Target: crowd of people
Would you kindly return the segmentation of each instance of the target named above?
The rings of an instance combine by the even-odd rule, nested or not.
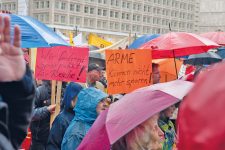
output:
[[[82,85],[74,82],[66,83],[65,90],[63,90],[62,104],[61,111],[55,119],[50,130],[50,117],[55,111],[56,105],[50,103],[51,95],[51,81],[42,81],[42,83],[37,85],[30,70],[23,57],[23,53],[21,49],[20,29],[17,25],[14,30],[14,37],[12,43],[10,36],[10,18],[0,16],[0,104],[0,149],[10,150],[14,149],[18,149],[26,136],[28,127],[30,127],[32,134],[31,150],[55,150],[59,149],[66,150],[73,150],[77,148],[89,130],[100,113],[110,107],[110,103],[119,100],[119,98],[115,99],[106,93],[107,82],[103,75],[101,67],[96,64],[90,64],[88,68],[87,79],[87,83]],[[172,150],[179,149],[179,141],[186,143],[183,137],[176,134],[179,130],[176,130],[176,126],[171,118],[174,114],[176,107],[173,105],[146,120],[124,136],[114,144],[112,145],[111,149],[116,150]],[[152,78],[153,84],[157,84],[160,80],[159,65],[152,63]],[[198,146],[211,141],[205,141],[202,136],[199,140],[196,135],[196,142],[192,141],[192,145],[196,144],[196,150],[203,150],[204,146]],[[185,136],[187,122],[183,121],[179,126],[182,130],[182,136]],[[214,142],[216,148],[225,149],[224,144]],[[205,131],[205,137],[214,136],[220,137],[222,136],[211,134]],[[183,112],[189,104],[189,99],[187,95],[187,100],[183,108]],[[194,127],[189,126],[188,132],[192,133],[192,128],[198,134]],[[183,113],[184,117],[189,118],[191,114]],[[219,99],[224,101],[224,94],[221,94]],[[207,97],[197,97],[200,99],[207,99]],[[213,140],[213,137],[210,137],[209,140]],[[216,108],[211,108],[216,112]],[[204,104],[204,101],[198,105]],[[197,84],[202,84],[202,81]],[[212,92],[219,92],[215,90]],[[185,138],[188,140],[191,138]]]

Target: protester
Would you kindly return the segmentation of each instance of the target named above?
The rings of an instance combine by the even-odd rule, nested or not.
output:
[[[171,150],[176,147],[175,145],[176,137],[176,133],[174,125],[170,118],[173,117],[173,114],[176,108],[175,105],[173,105],[169,107],[168,108],[161,112],[160,111],[160,116],[158,122],[159,126],[164,133],[165,135],[165,142],[164,146],[166,150]]]
[[[51,91],[51,86],[50,81],[43,81],[42,85],[40,86],[36,89],[35,100],[35,109],[33,113],[32,120],[30,127],[32,133],[32,137],[31,150],[44,150],[46,147],[47,142],[50,130],[50,116],[53,112],[54,113],[56,105],[50,105]]]
[[[77,96],[80,91],[82,90],[82,86],[76,83],[71,82],[67,87],[66,87],[63,101],[64,105],[64,109],[63,110],[55,119],[52,125],[52,126],[48,140],[47,149],[48,150],[60,150],[63,137],[66,130],[74,116],[74,112],[73,109],[75,106],[77,100]]]
[[[108,106],[106,102],[106,98],[109,96],[100,90],[93,87],[89,87],[80,91],[79,95],[78,93],[78,98],[77,103],[74,109],[75,113],[75,117],[74,118],[71,122],[64,135],[61,147],[62,150],[75,150],[79,145],[86,134],[96,119],[98,114],[102,111],[106,109]]]
[[[153,84],[161,83],[160,82],[160,78],[161,78],[159,70],[159,64],[153,63],[152,64],[152,76]]]
[[[26,67],[26,64],[24,60],[22,51],[20,47],[21,43],[20,30],[18,26],[14,26],[14,35],[12,43],[10,37],[10,20],[8,16],[3,18],[0,14],[0,77],[0,150],[11,150],[18,149],[23,141],[27,134],[27,130],[31,117],[32,107],[35,90],[31,73],[29,67]]]
[[[163,146],[164,137],[164,133],[162,131],[159,127],[157,123],[158,117],[159,119],[159,114],[157,114],[147,119],[147,120],[136,127],[126,135],[118,141],[112,146],[112,150],[162,150]]]

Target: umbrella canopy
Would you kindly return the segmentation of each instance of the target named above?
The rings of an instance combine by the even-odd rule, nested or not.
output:
[[[179,109],[178,122],[178,134],[179,138],[178,149],[181,150],[225,150],[224,138],[225,140],[225,121],[224,117],[225,111],[224,107],[225,105],[225,64],[221,63],[212,68],[208,71],[203,73],[197,78],[195,86],[193,88],[190,92],[185,100],[181,105]]]
[[[212,41],[203,37],[191,33],[181,32],[172,32],[165,34],[158,37],[146,43],[139,48],[142,49],[152,49],[152,58],[154,59],[167,58],[171,58],[188,55],[192,54],[196,54],[205,52],[213,48],[219,47],[219,45]]]
[[[212,51],[209,52],[200,54],[191,55],[187,58],[189,59],[184,60],[184,64],[196,65],[208,65],[222,61],[222,59],[219,55],[214,52],[210,52]]]
[[[92,127],[87,134],[78,148],[78,150],[101,150],[110,149],[110,145],[114,143],[120,138],[137,126],[155,114],[174,104],[184,97],[192,87],[193,83],[185,81],[177,80],[169,82],[157,84],[147,87],[136,90],[129,94],[127,94],[118,101],[112,104],[106,111],[102,112],[95,122]]]
[[[211,32],[200,34],[200,36],[207,38],[211,40],[220,45],[221,45],[225,46],[225,32],[217,31],[219,32]]]
[[[22,35],[21,33],[22,48],[27,48],[46,47],[58,46],[61,45],[68,46],[70,45],[52,30],[44,24],[33,18],[29,16],[22,16],[11,14],[2,14],[0,15],[6,16],[10,16],[11,20],[11,36],[13,36],[13,30],[15,25],[19,25],[21,30]]]
[[[135,49],[139,48],[139,47],[147,42],[160,36],[159,34],[153,34],[151,35],[144,35],[136,39],[128,48],[129,49]]]
[[[216,53],[223,59],[225,59],[225,47],[222,47],[218,48]]]

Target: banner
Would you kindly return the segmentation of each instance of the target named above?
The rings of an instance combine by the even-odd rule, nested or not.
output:
[[[94,34],[89,34],[88,44],[93,45],[91,46],[95,46],[99,48],[104,48],[109,46],[113,44],[112,43],[105,40],[101,38]]]
[[[46,80],[70,81],[86,83],[86,74],[88,66],[88,57],[89,57],[88,53],[89,49],[87,48],[68,47],[64,46],[57,46],[59,47],[45,48],[38,48],[37,53],[36,65],[35,76],[37,79]]]
[[[106,50],[106,69],[108,84],[108,94],[128,93],[136,89],[150,85],[150,81],[152,69],[152,61],[151,50],[132,50],[134,51],[126,50]]]

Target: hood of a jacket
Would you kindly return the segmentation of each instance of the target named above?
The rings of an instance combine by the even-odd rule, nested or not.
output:
[[[81,90],[79,94],[78,95],[78,99],[76,105],[74,109],[75,113],[75,117],[74,120],[78,120],[87,123],[92,124],[95,120],[97,117],[97,115],[96,108],[99,102],[108,96],[108,95],[100,90],[93,87],[91,87]]]
[[[71,107],[71,102],[78,94],[82,89],[82,86],[79,84],[72,82],[70,83],[69,83],[65,90],[63,101],[63,102],[65,106],[65,107],[63,108],[68,109]]]

